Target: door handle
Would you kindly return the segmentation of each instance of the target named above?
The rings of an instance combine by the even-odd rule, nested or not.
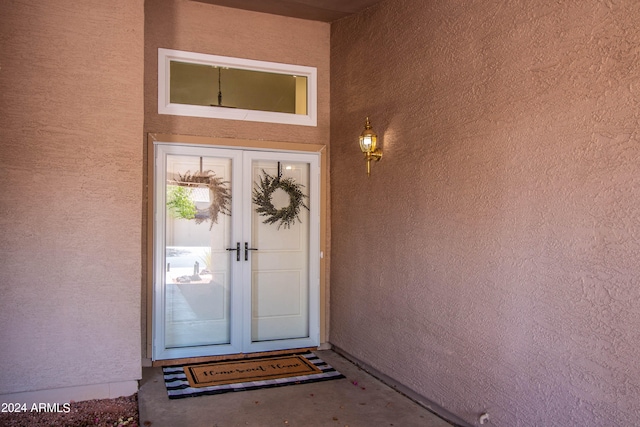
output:
[[[237,242],[235,248],[226,248],[227,251],[236,251],[236,261],[240,262],[240,242]]]
[[[245,241],[245,261],[248,261],[248,255],[249,251],[256,251],[259,249],[257,248],[250,248],[247,241],[246,243]]]

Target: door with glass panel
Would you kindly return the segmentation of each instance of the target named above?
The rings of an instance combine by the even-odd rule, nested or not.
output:
[[[164,359],[240,353],[317,346],[319,342],[319,165],[317,154],[254,151],[157,143],[155,147],[154,208],[154,286],[153,359]]]

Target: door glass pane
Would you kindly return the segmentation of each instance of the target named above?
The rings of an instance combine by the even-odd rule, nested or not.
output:
[[[309,238],[310,234],[309,211],[309,164],[302,162],[279,162],[271,160],[253,160],[251,173],[253,184],[251,223],[251,246],[258,249],[251,252],[251,288],[252,292],[251,315],[251,342],[299,338],[309,337]]]
[[[167,162],[165,244],[165,343],[167,348],[187,347],[230,343],[230,263],[235,254],[226,250],[230,245],[231,232],[230,203],[231,159],[226,158],[168,155]]]
[[[243,109],[307,115],[307,77],[287,74],[258,71],[176,61],[170,61],[170,102],[180,104],[239,108]]]

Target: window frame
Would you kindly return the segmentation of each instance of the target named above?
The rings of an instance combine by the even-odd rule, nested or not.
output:
[[[158,114],[250,121],[310,126],[317,126],[317,68],[313,67],[262,61],[206,54],[159,48],[158,53]],[[307,115],[251,110],[236,108],[230,109],[196,105],[170,103],[170,61],[177,61],[197,64],[290,75],[303,76],[307,78]]]

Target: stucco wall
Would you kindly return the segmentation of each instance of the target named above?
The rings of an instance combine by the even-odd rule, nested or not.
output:
[[[0,91],[2,98],[0,120],[0,181],[2,185],[0,212],[0,394],[3,401],[24,402],[32,398],[45,402],[80,400],[135,392],[140,374],[140,318],[143,92],[143,0],[87,1],[60,0],[52,1],[0,1]],[[16,399],[5,394],[27,392]]]
[[[324,23],[240,10],[187,0],[160,0],[147,3],[145,18],[145,132],[209,136],[213,137],[327,144],[329,140],[329,57],[330,25]],[[157,66],[158,47],[208,54],[315,67],[318,71],[318,126],[312,127],[241,121],[161,115],[157,114]]]
[[[329,60],[330,24],[216,6],[195,1],[179,0],[158,0],[146,3],[145,18],[145,132],[223,138],[318,144],[329,145]],[[231,57],[316,67],[318,84],[318,118],[316,127],[231,120],[163,115],[157,113],[158,48],[164,48]],[[149,333],[148,323],[151,307],[149,295],[145,286],[144,327]],[[150,340],[145,340],[145,356],[150,357]],[[325,253],[324,266],[328,272],[329,253]],[[329,182],[323,182],[324,187],[328,188]]]
[[[492,426],[627,426],[640,424],[640,213],[639,134],[640,102],[640,3],[633,1],[477,1],[473,2],[400,0],[386,1],[360,15],[342,20],[332,26],[331,47],[332,318],[331,342],[473,425],[482,411],[489,411]],[[381,137],[384,156],[368,178],[356,142],[367,114]]]

